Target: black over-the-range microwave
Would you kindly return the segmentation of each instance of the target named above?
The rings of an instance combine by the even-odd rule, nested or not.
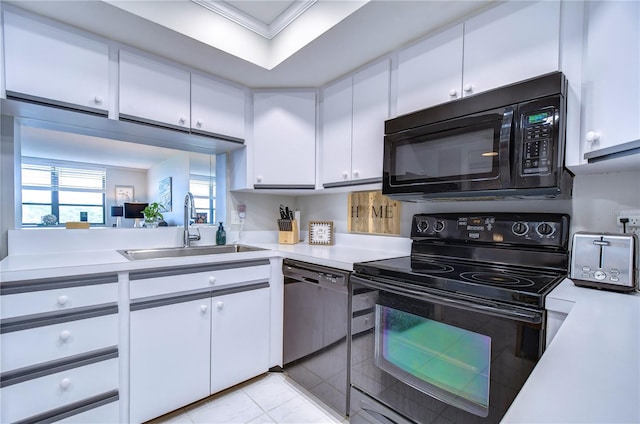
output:
[[[401,200],[520,198],[571,198],[573,175],[564,165],[567,80],[560,71],[545,75],[387,120],[385,126],[383,176],[383,194]]]

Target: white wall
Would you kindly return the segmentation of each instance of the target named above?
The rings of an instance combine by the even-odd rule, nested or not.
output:
[[[621,231],[616,224],[616,219],[621,210],[640,210],[640,171],[586,175],[577,175],[574,181],[574,190],[572,216],[572,232],[579,231],[612,232],[616,233]]]
[[[416,213],[526,212],[547,213],[568,213],[571,217],[571,234],[577,231],[616,232],[621,231],[616,225],[616,218],[621,210],[640,209],[640,171],[586,175],[577,175],[574,180],[573,196],[571,200],[520,200],[464,201],[434,201],[417,203],[401,202],[401,236],[409,238],[411,217]],[[337,233],[347,233],[348,201],[348,193],[314,195],[293,197],[248,193],[231,193],[233,204],[231,208],[236,209],[239,203],[247,204],[247,219],[243,230],[275,230],[275,221],[278,217],[278,207],[280,203],[301,211],[301,230],[306,230],[309,220],[332,220]]]

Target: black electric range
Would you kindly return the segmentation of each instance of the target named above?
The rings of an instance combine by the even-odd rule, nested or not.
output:
[[[566,277],[569,257],[568,252],[569,217],[563,214],[517,213],[484,213],[480,214],[418,214],[413,217],[411,235],[413,242],[410,256],[354,264],[356,275],[373,277],[389,284],[401,284],[419,291],[443,291],[467,298],[488,301],[494,301],[537,309],[544,309],[544,300],[547,293]]]

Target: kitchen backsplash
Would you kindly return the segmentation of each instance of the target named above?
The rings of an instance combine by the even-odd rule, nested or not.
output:
[[[427,212],[517,212],[521,211],[532,212],[567,213],[572,217],[572,232],[583,230],[606,232],[620,232],[615,221],[620,210],[640,209],[640,171],[628,172],[597,174],[581,174],[575,176],[573,196],[572,200],[546,200],[542,199],[530,200],[458,201],[433,201],[421,203],[403,202],[401,207],[402,223],[409,222],[413,214]],[[344,193],[302,196],[276,196],[244,192],[231,194],[233,208],[239,203],[247,205],[247,217],[243,229],[247,231],[266,230],[276,230],[275,220],[278,216],[278,205],[282,203],[301,211],[301,229],[306,229],[309,220],[332,220],[336,233],[347,233],[348,194]],[[409,226],[404,223],[401,227],[401,237],[408,237],[410,232]],[[240,226],[232,226],[237,230]]]

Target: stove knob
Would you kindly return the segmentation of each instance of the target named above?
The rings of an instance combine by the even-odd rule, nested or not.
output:
[[[549,224],[545,222],[539,224],[536,228],[536,232],[541,236],[549,236],[553,234],[555,230],[554,227]]]
[[[529,229],[528,225],[526,223],[522,222],[517,222],[513,224],[512,229],[513,234],[514,234],[518,236],[523,236],[528,233]]]
[[[445,226],[445,225],[444,221],[439,220],[435,222],[434,226],[434,230],[437,234],[438,233],[444,230]]]
[[[417,225],[418,232],[424,232],[428,229],[429,225],[427,221],[422,220],[418,222]]]

